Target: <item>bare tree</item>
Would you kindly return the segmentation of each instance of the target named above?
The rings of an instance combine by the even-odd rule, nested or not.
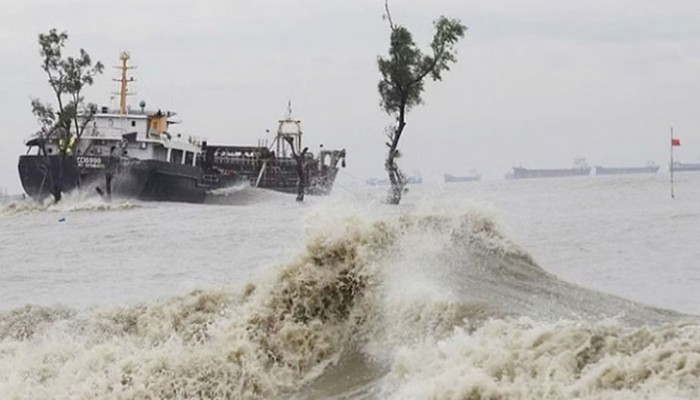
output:
[[[412,35],[406,28],[393,22],[387,0],[385,1],[386,18],[391,29],[389,53],[388,57],[378,57],[378,67],[382,77],[378,85],[382,109],[396,119],[396,124],[388,128],[386,133],[389,140],[386,144],[389,149],[385,164],[391,185],[388,201],[391,204],[399,204],[406,185],[406,181],[397,164],[397,160],[401,155],[398,149],[398,145],[406,124],[406,115],[411,108],[422,103],[422,93],[424,89],[424,79],[429,76],[433,80],[442,80],[442,73],[449,69],[450,63],[456,62],[456,51],[453,46],[464,36],[467,29],[459,20],[447,18],[443,16],[434,21],[435,33],[430,45],[431,55],[424,55],[414,42]]]
[[[66,31],[59,33],[56,29],[52,29],[47,33],[39,34],[38,40],[42,59],[42,68],[47,75],[49,84],[54,93],[57,107],[55,108],[49,103],[44,103],[38,99],[32,99],[32,110],[42,126],[43,143],[41,145],[42,150],[46,155],[44,146],[47,140],[58,140],[61,159],[58,165],[59,170],[55,181],[51,170],[49,174],[53,182],[52,191],[55,201],[60,201],[63,185],[63,170],[68,156],[72,154],[87,125],[96,112],[97,108],[94,104],[84,104],[83,89],[93,84],[95,76],[102,73],[104,66],[100,61],[93,64],[89,55],[84,49],[80,49],[79,56],[64,58],[62,53],[68,38]],[[48,163],[49,170],[52,165]]]
[[[290,137],[285,137],[285,140],[289,143],[292,153],[292,155],[296,162],[296,168],[298,180],[297,183],[297,194],[296,201],[301,202],[304,200],[306,183],[306,155],[308,151],[308,147],[305,147],[298,155],[295,150],[293,139]]]

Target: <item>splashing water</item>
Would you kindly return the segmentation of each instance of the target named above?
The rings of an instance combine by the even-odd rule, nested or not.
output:
[[[315,225],[303,251],[296,258],[275,268],[271,275],[239,291],[205,290],[131,307],[78,312],[60,308],[24,307],[0,315],[0,398],[63,399],[86,398],[115,399],[151,398],[164,399],[257,399],[289,396],[298,398],[493,399],[589,399],[657,397],[697,398],[700,385],[700,328],[694,318],[605,295],[564,282],[540,268],[526,252],[506,238],[498,224],[486,214],[475,212],[460,215],[429,213],[383,218],[353,217]]]
[[[136,208],[140,206],[138,202],[126,199],[118,199],[108,202],[96,195],[87,194],[83,191],[74,191],[65,194],[60,202],[56,203],[51,199],[47,198],[40,202],[28,198],[21,200],[17,200],[4,203],[0,203],[0,215],[12,215],[43,212],[65,213],[70,212],[100,211],[117,210]]]

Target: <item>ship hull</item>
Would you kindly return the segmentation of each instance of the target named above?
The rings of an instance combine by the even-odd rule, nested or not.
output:
[[[156,160],[121,159],[93,156],[88,157],[24,155],[19,158],[18,170],[25,193],[34,199],[41,200],[51,196],[60,188],[60,192],[65,193],[78,189],[90,193],[98,192],[103,194],[107,192],[107,174],[111,172],[111,195],[115,197],[130,198],[147,201],[165,201],[199,203],[205,202],[207,197],[212,190],[243,184],[248,184],[253,187],[293,194],[297,193],[298,176],[294,165],[286,160],[278,160],[270,161],[266,169],[261,172],[262,164],[247,169],[240,165],[230,166],[230,169],[205,170],[200,166],[177,164]],[[305,193],[309,195],[328,195],[331,191],[339,169],[330,168],[310,169],[306,171]]]
[[[607,167],[597,166],[595,170],[595,175],[611,175],[634,174],[642,174],[657,173],[661,166],[655,165],[657,166],[633,167]]]
[[[284,160],[271,161],[264,171],[261,162],[251,170],[243,168],[231,170],[236,177],[237,175],[238,182],[246,182],[252,187],[254,187],[292,194],[296,194],[298,190],[297,187],[299,179],[295,164],[290,161]],[[338,172],[338,168],[328,168],[323,170],[319,170],[315,168],[306,168],[305,173],[305,194],[322,196],[330,194]]]
[[[455,176],[447,174],[445,174],[444,177],[444,182],[447,183],[469,182],[473,182],[480,181],[481,177],[477,175],[471,176]]]
[[[70,191],[78,187],[79,180],[86,184],[93,179],[86,176],[82,176],[76,163],[72,157],[66,157],[62,162],[61,157],[55,156],[36,156],[24,155],[19,158],[18,168],[21,182],[24,190],[27,195],[36,200],[42,200],[58,190],[62,187],[64,191]]]
[[[132,198],[149,201],[170,201],[200,203],[205,201],[207,186],[200,184],[202,176],[200,168],[194,166],[174,164],[156,160],[139,160],[127,159],[110,161],[109,157],[86,157],[25,155],[20,157],[18,168],[24,191],[33,199],[42,200],[59,190],[64,193],[78,189],[88,192],[108,193],[106,182],[108,173],[112,174],[111,187],[111,194],[116,197]]]
[[[248,184],[252,187],[293,194],[298,193],[299,167],[293,157],[277,156],[266,148],[262,147],[207,145],[203,157],[198,161],[208,177],[213,177],[220,187],[230,186],[232,181]],[[339,170],[337,164],[342,161],[344,167],[344,151],[329,151],[321,152],[318,157],[307,158],[304,163],[303,171],[304,181],[304,193],[311,195],[330,195]]]
[[[675,162],[670,169],[674,172],[683,172],[700,171],[700,163],[685,163]]]
[[[370,186],[390,186],[391,184],[390,179],[381,179],[373,178],[366,180],[366,184]],[[422,177],[418,176],[413,176],[405,178],[405,185],[413,185],[422,184]]]
[[[156,160],[139,160],[130,165],[119,164],[119,170],[115,176],[114,186],[118,195],[149,201],[167,201],[197,203],[203,203],[206,198],[206,192],[209,187],[202,184],[202,173],[200,168],[190,165],[174,164]]]
[[[513,167],[513,173],[509,177],[513,179],[545,178],[567,177],[582,176],[590,175],[591,167],[583,168],[559,169],[529,169],[517,167]]]

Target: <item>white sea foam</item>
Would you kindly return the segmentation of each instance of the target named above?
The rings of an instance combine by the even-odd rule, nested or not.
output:
[[[235,291],[206,289],[137,306],[78,312],[59,308],[22,308],[0,315],[0,398],[62,399],[85,398],[116,399],[148,398],[169,399],[258,399],[291,395],[301,398],[355,397],[436,399],[629,398],[668,396],[696,399],[700,382],[700,329],[694,320],[679,314],[637,304],[568,284],[541,269],[526,252],[507,238],[495,220],[479,209],[464,213],[397,212],[389,217],[337,214],[338,219],[314,217],[305,249],[295,258],[272,270],[270,275]],[[346,387],[328,377],[361,376]]]
[[[51,198],[46,198],[42,201],[36,201],[30,198],[8,202],[4,204],[0,204],[0,215],[7,215],[42,212],[51,212],[58,213],[73,212],[96,211],[119,210],[139,207],[139,203],[133,200],[116,198],[111,201],[107,201],[95,194],[88,194],[83,191],[76,190],[63,195],[61,200],[57,203]]]
[[[0,319],[5,332],[0,345],[0,394],[4,397],[47,399],[92,396],[117,399],[146,397],[174,399],[198,397],[211,398],[270,398],[284,391],[292,390],[322,372],[325,366],[335,361],[352,334],[354,326],[363,320],[354,305],[367,285],[363,270],[374,254],[384,248],[390,234],[378,227],[367,232],[353,228],[343,237],[316,237],[309,242],[307,250],[299,259],[282,268],[273,280],[247,289],[239,301],[230,293],[205,291],[137,307],[109,310],[81,316],[70,314],[55,315],[49,310],[5,313]],[[19,327],[31,326],[36,319],[44,322],[34,331]]]
[[[537,322],[527,318],[490,320],[472,332],[458,328],[444,340],[429,337],[419,344],[397,348],[390,372],[384,379],[381,398],[404,399],[543,399],[615,399],[619,398],[694,399],[700,395],[700,326],[671,323],[652,327],[632,328],[615,321],[591,323],[564,321],[553,323]]]
[[[251,205],[272,202],[276,200],[285,199],[290,197],[289,195],[269,190],[251,187],[248,183],[234,186],[212,190],[207,192],[206,204],[234,205]]]

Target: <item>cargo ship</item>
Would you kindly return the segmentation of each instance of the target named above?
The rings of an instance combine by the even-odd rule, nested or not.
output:
[[[100,108],[95,114],[83,119],[86,128],[78,139],[74,134],[67,143],[47,132],[39,132],[26,141],[27,153],[19,158],[18,169],[24,191],[33,199],[40,200],[53,195],[55,201],[60,200],[62,194],[76,189],[94,192],[104,195],[151,201],[168,201],[200,203],[217,190],[242,184],[254,187],[290,193],[296,193],[301,178],[306,193],[312,195],[325,195],[330,193],[340,166],[345,166],[345,150],[329,150],[321,148],[316,156],[302,147],[301,122],[292,118],[290,110],[286,118],[279,121],[277,134],[270,147],[260,144],[255,146],[210,144],[196,137],[171,133],[171,127],[180,121],[174,120],[176,112],[146,109],[144,101],[139,104],[140,109],[133,110],[126,106],[127,84],[133,80],[126,77],[128,53],[124,52],[120,55],[122,72],[119,109]]]
[[[671,164],[669,170],[671,170],[675,172],[700,171],[700,163],[684,163],[676,161]]]
[[[457,176],[448,174],[444,174],[443,177],[445,183],[471,182],[480,181],[481,179],[481,175],[473,170],[469,175],[463,176]]]
[[[660,166],[652,162],[650,162],[643,166],[631,167],[613,167],[595,166],[595,175],[610,175],[633,174],[642,174],[657,173],[660,168]]]
[[[377,178],[371,178],[366,180],[366,185],[371,186],[389,186],[391,183],[389,179],[385,178],[381,179]],[[414,176],[409,176],[405,178],[405,184],[409,184],[414,185],[423,183],[423,178],[419,175]]]
[[[574,168],[550,169],[532,169],[520,167],[513,167],[513,171],[505,176],[508,179],[518,179],[541,178],[566,177],[581,176],[591,175],[591,167],[587,165],[584,159],[576,159]]]

